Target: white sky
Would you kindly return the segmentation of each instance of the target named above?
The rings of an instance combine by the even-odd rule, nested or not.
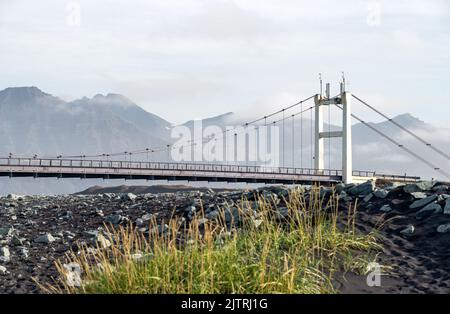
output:
[[[317,75],[322,72],[325,80],[333,81],[336,92],[341,71],[346,71],[350,90],[392,115],[407,112],[436,125],[447,126],[450,115],[450,3],[445,0],[388,0],[384,1],[342,0],[303,1],[299,0],[116,0],[102,1],[82,0],[76,1],[54,0],[27,1],[23,0],[0,0],[0,89],[12,86],[37,86],[43,90],[67,100],[109,92],[124,94],[145,109],[175,123],[232,111],[255,115],[265,113],[318,92]],[[77,3],[80,8],[80,25],[77,25]]]

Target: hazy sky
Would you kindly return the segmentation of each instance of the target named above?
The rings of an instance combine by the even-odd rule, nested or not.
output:
[[[391,114],[410,112],[423,120],[447,127],[450,114],[450,3],[445,0],[392,0],[380,1],[346,0],[341,1],[261,0],[114,0],[102,1],[82,0],[76,1],[54,0],[27,1],[23,0],[0,0],[0,89],[12,86],[37,86],[43,90],[67,100],[109,92],[124,94],[146,109],[176,123],[189,119],[205,117],[230,111],[261,114],[318,92],[317,75],[322,72],[325,80],[333,81],[336,93],[341,71],[346,71],[350,90]]]

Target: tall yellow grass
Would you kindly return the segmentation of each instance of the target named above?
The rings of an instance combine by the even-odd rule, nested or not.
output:
[[[156,219],[149,222],[150,234],[145,237],[131,226],[115,228],[107,227],[105,233],[113,245],[107,249],[98,247],[94,250],[82,245],[77,252],[71,252],[64,261],[56,262],[60,277],[53,285],[41,285],[44,292],[51,293],[195,293],[336,293],[333,281],[336,272],[348,271],[363,272],[367,264],[372,261],[378,248],[374,233],[363,235],[355,232],[356,206],[349,209],[347,215],[341,215],[338,210],[338,198],[334,195],[327,201],[320,196],[320,187],[313,187],[307,203],[304,190],[300,188],[293,189],[286,201],[289,215],[284,218],[280,216],[273,201],[261,197],[257,199],[259,209],[255,216],[250,204],[246,199],[242,199],[239,206],[239,227],[226,223],[225,214],[227,208],[223,208],[219,219],[199,224],[200,219],[204,218],[203,210],[186,225],[178,218],[170,219],[166,233],[158,232]],[[63,266],[67,262],[80,264],[82,271],[82,285],[78,287],[69,286],[66,280],[69,271]]]

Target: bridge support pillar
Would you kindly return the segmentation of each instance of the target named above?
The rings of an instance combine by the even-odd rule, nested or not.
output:
[[[343,182],[347,184],[352,183],[353,181],[352,156],[352,129],[351,120],[352,116],[351,103],[351,99],[352,97],[350,92],[346,92],[344,91],[341,95],[343,114],[342,154],[342,168]]]
[[[315,142],[314,167],[316,171],[320,173],[324,168],[324,138],[319,135],[323,132],[323,114],[322,95],[316,95],[314,101],[315,99]]]
[[[319,174],[323,173],[324,169],[324,140],[325,138],[329,139],[338,137],[342,137],[342,181],[347,184],[353,182],[352,155],[352,127],[351,123],[352,119],[351,100],[352,96],[350,92],[345,91],[345,84],[342,82],[340,96],[330,98],[329,93],[329,84],[327,84],[327,96],[317,95],[315,97],[315,151],[314,168],[316,173]],[[323,107],[336,105],[342,109],[343,114],[342,131],[324,132]]]

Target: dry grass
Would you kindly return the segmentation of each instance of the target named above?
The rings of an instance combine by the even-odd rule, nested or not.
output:
[[[158,232],[156,221],[150,221],[150,234],[146,237],[131,227],[107,228],[106,234],[113,245],[106,249],[98,248],[94,250],[82,245],[79,250],[68,255],[66,261],[79,264],[82,270],[82,285],[78,287],[69,286],[66,279],[69,274],[61,261],[56,264],[61,276],[53,285],[40,286],[46,293],[208,293],[336,293],[332,281],[336,271],[348,271],[363,272],[368,263],[372,262],[378,246],[374,234],[360,235],[355,232],[356,206],[349,210],[344,222],[345,227],[338,228],[338,200],[334,195],[327,201],[320,197],[319,187],[311,189],[308,203],[302,189],[292,190],[286,203],[290,215],[284,218],[280,217],[273,201],[262,198],[258,199],[259,208],[256,213],[251,209],[249,202],[243,199],[239,208],[239,228],[225,224],[226,209],[222,209],[222,216],[216,221],[209,221],[199,226],[199,221],[203,216],[203,211],[187,225],[177,218],[171,220],[165,233]]]

